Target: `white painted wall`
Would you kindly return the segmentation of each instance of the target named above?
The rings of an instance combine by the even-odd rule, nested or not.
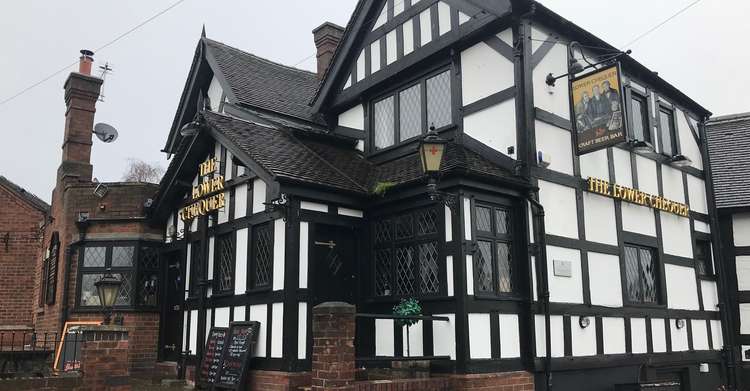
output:
[[[697,294],[697,288],[695,276],[695,271],[692,267],[688,267],[670,264],[664,264],[666,283],[668,308],[691,310],[700,310]]]
[[[507,155],[507,149],[512,146],[517,150],[516,146],[515,99],[510,99],[501,103],[489,107],[477,112],[464,116],[463,120],[464,132],[474,138],[488,146],[502,153]],[[517,158],[517,152],[510,157]]]
[[[263,180],[257,178],[253,180],[252,205],[252,212],[257,213],[265,211],[265,205],[263,204],[266,200],[266,193],[267,189],[266,184]]]
[[[403,23],[403,43],[404,57],[414,51],[414,30],[412,18]]]
[[[402,351],[405,357],[417,357],[423,355],[423,323],[421,320],[407,328],[406,326],[402,327]],[[409,333],[409,337],[407,339],[407,333]],[[407,340],[408,342],[408,350],[407,347]]]
[[[579,157],[581,177],[584,178],[593,177],[607,180],[609,179],[608,160],[606,148],[582,155]]]
[[[197,345],[198,341],[197,337],[198,327],[198,311],[193,309],[190,313],[190,324],[189,345],[189,349],[194,355],[197,351]]]
[[[209,99],[210,103],[210,110],[218,112],[219,106],[221,102],[223,91],[218,79],[214,76],[211,81],[209,85],[208,89],[206,93]]]
[[[662,165],[662,176],[664,197],[675,201],[683,203],[685,202],[685,198],[683,182],[683,176],[682,172],[667,165]]]
[[[690,319],[692,332],[693,350],[709,350],[708,329],[706,321],[702,319]]]
[[[716,282],[714,281],[701,280],[701,289],[703,305],[703,311],[718,311],[718,294]]]
[[[230,315],[229,307],[222,307],[214,309],[214,327],[229,327]]]
[[[615,204],[613,199],[601,196],[588,192],[583,192],[584,215],[586,240],[596,242],[614,245],[618,244],[617,232],[616,225],[612,223],[615,221]]]
[[[451,359],[455,359],[456,355],[455,317],[455,314],[437,314],[434,316],[445,316],[449,318],[449,321],[432,321],[433,329],[433,353],[436,355],[447,355],[451,357]]]
[[[248,184],[242,184],[235,187],[234,206],[234,219],[240,218],[246,216],[247,208],[247,192]]]
[[[420,46],[424,46],[432,40],[432,26],[430,14],[430,9],[428,8],[419,14],[418,16],[420,19]]]
[[[563,321],[563,316],[559,315],[550,315],[551,343],[551,357],[564,357],[564,344]],[[544,316],[536,314],[535,317],[535,330],[536,352],[537,357],[546,357],[546,340]]]
[[[190,275],[191,277],[190,268],[191,270],[190,264],[191,264],[190,260],[192,259],[191,254],[192,245],[191,243],[187,243],[186,255],[186,259],[187,261],[185,262],[186,266],[185,277],[185,287],[186,287],[184,295],[185,299],[187,299],[189,294],[188,292],[188,288],[190,285]]]
[[[445,232],[445,239],[446,243],[452,241],[453,239],[452,215],[452,213],[449,207],[445,206],[444,209]]]
[[[510,87],[515,84],[513,63],[504,57],[484,42],[480,42],[461,52],[461,86],[463,105],[469,104]]]
[[[589,277],[591,298],[591,304],[612,307],[622,307],[622,290],[620,280],[620,264],[618,256],[607,254],[588,252]]]
[[[453,257],[453,255],[446,256],[446,294],[450,297],[454,295],[454,286],[453,263]]]
[[[632,172],[630,152],[619,148],[613,148],[613,153],[616,183],[628,187],[633,187]]]
[[[707,233],[711,233],[709,224],[696,220],[695,220],[693,222],[695,231]]]
[[[546,84],[545,80],[548,73],[552,72],[556,75],[561,72],[556,71],[567,69],[567,46],[559,44],[553,46],[549,52],[533,70],[533,86],[534,102],[535,106],[566,119],[570,119],[570,109],[567,77],[558,79],[554,87],[550,87]],[[541,43],[532,41],[532,46]]]
[[[464,239],[468,240],[472,239],[471,202],[470,198],[466,197],[462,198],[464,221]]]
[[[654,210],[643,206],[640,206],[626,202],[622,202],[622,221],[624,230],[654,237],[656,236],[656,229]]]
[[[573,175],[573,156],[571,140],[571,133],[564,129],[536,120],[535,125],[537,150],[549,155],[550,161],[549,169],[571,175]]]
[[[338,115],[338,125],[347,127],[355,129],[364,130],[364,107],[362,104],[358,104]]]
[[[593,317],[590,317],[590,323],[588,327],[584,328],[580,328],[579,316],[571,316],[570,319],[572,356],[592,356],[597,354],[596,329],[596,322],[594,322]]]
[[[247,265],[248,243],[248,228],[244,228],[236,230],[235,259],[234,290],[235,295],[241,295],[245,293],[247,289]]]
[[[738,291],[746,291],[750,290],[750,256],[736,256],[736,271],[738,286]]]
[[[693,253],[690,229],[690,222],[688,218],[683,217],[670,213],[660,211],[661,221],[661,226],[663,245],[665,253],[689,258],[693,258]]]
[[[309,222],[300,222],[299,254],[299,274],[298,287],[301,289],[306,289],[308,285],[309,247]]]
[[[365,77],[365,55],[364,50],[362,50],[357,58],[356,67],[357,70],[356,75],[356,81],[358,82],[364,79]]]
[[[689,347],[688,344],[688,339],[687,324],[682,328],[678,330],[676,323],[676,319],[668,319],[670,329],[671,337],[671,347],[673,352],[683,351],[687,351]]]
[[[694,138],[693,133],[689,126],[684,114],[684,112],[678,109],[675,112],[677,130],[679,134],[680,141],[681,153],[690,159],[692,162],[691,166],[701,170],[703,169],[702,160],[700,149]]]
[[[274,238],[273,261],[273,291],[284,289],[284,272],[285,250],[285,222],[281,219],[274,220]]]
[[[182,344],[183,350],[187,350],[188,348],[188,333],[187,335],[188,327],[188,313],[187,311],[183,311],[183,315]]]
[[[305,359],[307,355],[307,303],[301,301],[298,305],[298,359]]]
[[[386,65],[389,65],[396,61],[397,57],[397,43],[396,30],[394,29],[390,31],[385,35],[386,41]]]
[[[750,213],[740,213],[732,215],[732,223],[734,242],[734,246],[750,246]]]
[[[646,318],[630,318],[631,326],[631,341],[632,353],[636,354],[639,353],[647,353],[647,337]]]
[[[651,194],[655,195],[659,194],[657,177],[656,162],[650,159],[637,155],[635,156],[638,179],[638,189]]]
[[[284,303],[273,303],[272,308],[272,319],[271,321],[272,325],[271,344],[271,357],[276,358],[281,358],[283,350],[283,309]]]
[[[329,212],[328,211],[328,205],[320,203],[308,201],[301,201],[300,204],[300,208],[303,209],[320,212],[325,213]]]
[[[450,6],[446,3],[441,0],[438,4],[438,19],[439,35],[442,35],[446,33],[451,30],[450,13]]]
[[[258,305],[251,305],[249,308],[249,321],[255,321],[260,322],[259,332],[258,333],[258,339],[252,355],[254,357],[266,357],[266,348],[268,317],[267,319],[268,304],[260,304]]]
[[[466,273],[466,277],[467,295],[474,295],[474,289],[473,266],[473,255],[466,255],[465,257]]]
[[[651,324],[652,338],[653,352],[657,353],[660,352],[666,352],[666,342],[665,319],[657,318],[651,318]]]
[[[702,179],[687,174],[687,180],[689,196],[689,201],[690,209],[702,213],[707,214],[708,212],[705,183]]]
[[[712,341],[712,349],[717,350],[722,349],[724,345],[723,342],[723,337],[721,324],[720,320],[710,320],[710,329]]]
[[[374,40],[370,45],[371,70],[370,74],[374,74],[380,70],[380,40]]]
[[[538,183],[540,191],[540,201],[543,205],[545,210],[545,228],[547,233],[572,238],[578,238],[577,212],[575,190],[572,188],[541,180]]]
[[[750,334],[750,303],[739,303],[739,308],[740,332],[742,334]]]
[[[583,303],[582,278],[580,252],[579,250],[552,246],[547,246],[547,260],[549,281],[550,301],[554,302],[573,303]],[[555,276],[553,272],[553,265],[555,260],[562,261],[566,261],[571,263],[572,277],[567,277]]]
[[[520,357],[520,341],[518,315],[516,314],[499,314],[500,353],[501,358],[513,358]]]
[[[246,306],[235,306],[234,308],[232,321],[245,321],[246,310]]]
[[[603,348],[604,354],[620,354],[625,353],[626,349],[624,318],[614,317],[602,317],[603,341]]]
[[[486,359],[491,358],[490,329],[490,314],[486,313],[469,313],[468,316],[469,342],[469,351],[471,359]]]
[[[375,319],[375,356],[386,356],[390,357],[394,356],[394,323],[393,319]]]
[[[365,213],[361,210],[353,209],[342,207],[338,207],[337,212],[339,215],[346,216],[350,217],[363,218],[364,214]]]
[[[208,248],[207,271],[207,275],[209,279],[212,279],[214,275],[214,263],[215,243],[215,239],[214,235],[209,237]],[[209,290],[212,288],[209,284]]]

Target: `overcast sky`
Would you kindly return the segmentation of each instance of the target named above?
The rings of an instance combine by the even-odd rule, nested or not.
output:
[[[104,144],[94,139],[92,158],[95,176],[101,181],[120,181],[130,157],[167,166],[166,155],[161,152],[183,88],[201,28],[205,24],[208,37],[272,60],[310,70],[316,68],[311,30],[326,20],[345,26],[357,0],[216,0],[212,1],[186,0],[176,7],[95,55],[96,66],[108,61],[114,70],[107,78],[103,88],[104,102],[98,102],[95,122],[106,122],[119,129],[120,137],[115,143]],[[742,0],[703,0],[633,46],[633,56],[715,114],[750,111],[750,101],[748,97],[750,52],[746,50],[750,29],[745,18],[750,12],[750,2]],[[77,0],[55,1],[28,0],[8,2],[0,15],[0,37],[5,54],[0,57],[0,102],[66,65],[77,61],[78,49],[99,47],[172,4],[176,0],[126,1]],[[63,83],[72,67],[0,107],[0,174],[49,201],[61,155],[64,119]],[[548,0],[540,2],[618,48],[695,0]]]

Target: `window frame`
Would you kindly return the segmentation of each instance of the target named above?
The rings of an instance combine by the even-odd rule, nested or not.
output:
[[[694,242],[694,260],[696,272],[699,278],[706,279],[714,279],[716,275],[714,263],[713,249],[713,245],[709,234],[701,233],[697,233]],[[705,266],[705,270],[702,274],[699,265],[700,260],[697,255],[697,250],[702,244],[707,245],[706,257],[703,261]]]
[[[631,126],[630,125],[632,139],[647,142],[653,149],[654,141],[650,118],[650,114],[649,101],[648,97],[640,93],[630,89],[628,107],[630,109],[630,113],[629,117]],[[641,112],[644,114],[639,121],[643,127],[643,138],[638,138],[636,134],[633,125],[637,122],[636,113],[633,107],[633,101],[638,101],[642,106]]]
[[[236,282],[236,231],[232,230],[232,231],[222,233],[214,236],[214,251],[213,258],[214,260],[212,280],[212,296],[233,295]],[[231,244],[232,250],[231,256],[230,271],[231,281],[230,285],[227,289],[221,290],[220,286],[221,270],[220,266],[221,258],[221,248],[220,241],[225,238],[228,238]]]
[[[659,153],[670,158],[679,154],[680,154],[679,143],[676,126],[675,109],[662,103],[657,103],[656,121],[659,131]],[[661,119],[662,112],[668,115],[668,122],[667,126],[670,128],[666,130],[669,133],[671,154],[667,154],[664,147],[664,136],[665,132]]]
[[[59,234],[56,230],[51,237],[49,247],[49,252],[44,259],[42,275],[39,306],[42,307],[46,305],[54,305],[56,300],[57,286],[59,266],[60,245]],[[51,277],[53,270],[54,272],[54,277]]]
[[[453,67],[448,64],[443,64],[437,68],[400,84],[384,93],[375,96],[366,104],[370,114],[367,122],[368,130],[366,152],[370,154],[375,154],[393,149],[421,138],[429,131],[427,104],[427,80],[447,72],[449,83],[449,97],[451,110],[449,124],[435,128],[436,132],[440,132],[456,126],[455,116],[458,103],[454,97],[454,93],[457,87],[453,75]],[[420,85],[420,116],[421,132],[415,136],[401,140],[400,96],[402,92],[417,85]],[[393,144],[380,148],[375,148],[375,104],[389,98],[393,99],[394,124],[393,129]]]
[[[246,293],[255,293],[273,290],[274,268],[273,261],[274,263],[275,224],[275,220],[270,220],[254,224],[248,227],[247,270],[246,277]],[[255,255],[256,251],[255,240],[257,230],[265,226],[268,230],[270,248],[269,273],[268,283],[263,285],[256,285],[256,260]]]
[[[474,199],[471,203],[471,208],[470,212],[471,220],[472,244],[473,248],[472,255],[472,282],[475,297],[484,298],[518,299],[522,296],[521,283],[519,276],[520,263],[518,259],[519,238],[516,234],[518,226],[517,222],[519,218],[511,202],[503,200],[483,200]],[[480,290],[478,286],[478,279],[479,269],[476,265],[480,241],[491,242],[492,287],[491,291]],[[498,243],[507,243],[511,249],[509,255],[511,270],[510,276],[511,292],[503,292],[499,290],[499,273],[496,260]],[[489,208],[491,215],[491,231],[480,230],[477,225],[477,208]],[[508,233],[498,233],[496,225],[496,210],[504,210],[508,215],[510,221],[507,225]]]
[[[658,247],[650,244],[644,244],[631,241],[626,241],[622,245],[621,250],[620,261],[622,295],[623,305],[641,307],[656,307],[661,308],[666,306],[664,274],[664,263]],[[634,248],[638,250],[638,259],[639,269],[641,264],[640,259],[640,250],[646,250],[651,253],[654,271],[654,276],[655,302],[635,301],[631,300],[628,286],[627,261],[625,254],[625,249],[629,247]]]

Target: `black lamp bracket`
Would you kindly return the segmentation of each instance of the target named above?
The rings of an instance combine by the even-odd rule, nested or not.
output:
[[[604,64],[614,63],[616,59],[624,55],[628,55],[632,53],[631,49],[626,51],[614,54],[613,56],[601,61],[594,63],[590,63],[576,72],[572,72],[570,71],[564,74],[558,76],[554,76],[551,72],[546,77],[546,84],[550,86],[555,86],[556,81],[562,78],[572,76],[585,70]]]
[[[441,202],[450,209],[452,214],[457,214],[459,204],[457,195],[449,192],[442,191],[437,189],[437,181],[435,178],[431,178],[427,185],[427,192],[430,200],[437,202]]]

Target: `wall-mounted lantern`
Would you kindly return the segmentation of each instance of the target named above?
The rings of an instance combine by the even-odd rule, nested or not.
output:
[[[108,268],[104,276],[94,284],[97,290],[98,295],[104,314],[104,319],[103,324],[110,324],[111,320],[113,307],[117,299],[122,282],[113,275]]]
[[[432,126],[431,129],[421,141],[418,149],[423,173],[428,177],[428,181],[427,188],[430,199],[434,201],[441,201],[454,212],[457,204],[457,196],[453,194],[437,190],[437,186],[448,141],[440,137]]]

